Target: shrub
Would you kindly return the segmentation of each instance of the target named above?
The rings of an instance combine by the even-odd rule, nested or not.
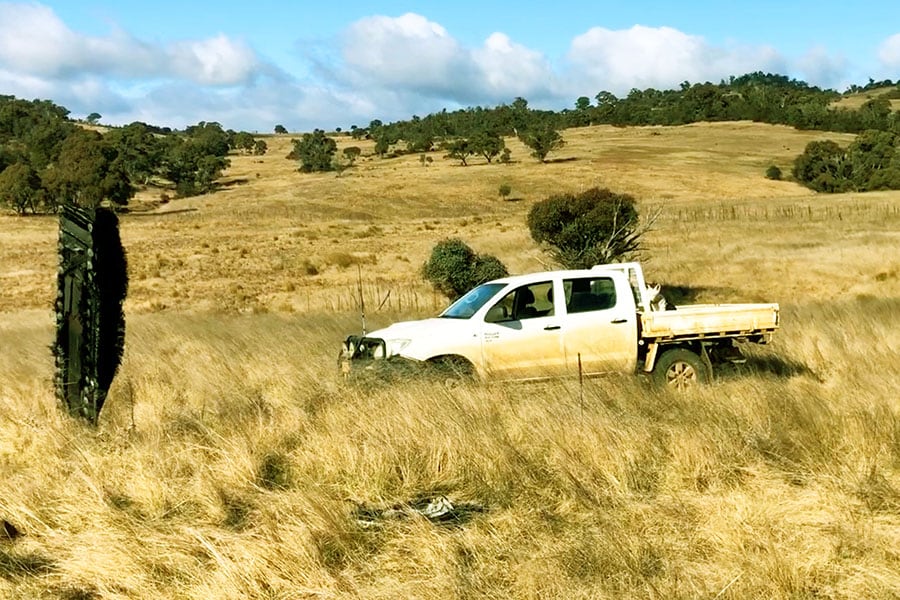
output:
[[[829,140],[815,141],[808,143],[803,153],[795,159],[793,169],[793,176],[799,181],[811,189],[822,192],[840,192],[849,189],[849,176],[851,168],[850,162],[846,158],[845,152],[836,142]]]
[[[440,241],[432,250],[430,259],[423,265],[422,274],[439,292],[454,300],[481,283],[508,275],[507,269],[499,259],[490,255],[479,255],[460,239],[453,238]]]
[[[782,179],[782,172],[780,168],[775,165],[772,165],[767,168],[765,175],[768,179],[778,181]]]
[[[353,166],[355,162],[361,155],[361,148],[354,146],[350,146],[344,148],[342,152],[343,155],[348,162],[349,166]]]
[[[312,263],[307,259],[302,262],[301,269],[306,275],[314,276],[319,274],[319,269]]]
[[[501,198],[506,199],[510,195],[511,191],[511,185],[504,183],[499,186],[498,191]]]
[[[301,161],[300,171],[305,172],[329,171],[333,169],[333,158],[337,150],[336,142],[325,134],[324,130],[316,129],[311,133],[305,133],[300,140],[293,140],[294,147],[288,158]]]
[[[474,266],[474,274],[473,283],[470,288],[485,282],[504,277],[509,274],[507,268],[499,259],[492,255],[477,255]]]
[[[565,142],[561,135],[558,131],[548,124],[544,124],[526,132],[520,136],[520,140],[532,150],[532,156],[536,158],[541,162],[545,161],[547,156],[550,152],[558,149],[564,146]]]
[[[640,238],[649,228],[653,220],[641,225],[633,196],[625,194],[618,194],[607,189],[591,188],[577,195],[567,194],[552,196],[533,205],[527,217],[527,223],[533,239],[548,246],[551,257],[564,267],[573,269],[588,268],[596,264],[609,263],[634,257],[640,249]]]
[[[888,131],[869,130],[862,132],[845,150],[832,140],[810,142],[794,162],[793,173],[795,179],[810,188],[820,192],[868,191],[882,189],[900,189],[900,136]]]

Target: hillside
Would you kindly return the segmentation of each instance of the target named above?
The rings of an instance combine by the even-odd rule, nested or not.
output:
[[[839,108],[852,109],[858,109],[868,101],[883,96],[887,96],[894,111],[900,110],[900,98],[897,97],[898,94],[896,86],[891,86],[872,89],[862,92],[844,94],[834,105]]]
[[[538,164],[517,140],[507,140],[515,162],[507,166],[474,161],[467,168],[434,152],[431,166],[423,166],[417,154],[382,161],[366,147],[359,165],[344,174],[298,174],[295,163],[284,158],[290,150],[290,136],[268,136],[269,152],[263,157],[233,155],[223,190],[211,195],[173,201],[148,214],[136,211],[158,202],[154,192],[135,198],[136,213],[122,217],[122,234],[129,254],[131,283],[128,310],[140,312],[159,310],[273,310],[279,312],[348,307],[342,291],[356,287],[358,263],[379,302],[391,287],[393,300],[406,293],[432,299],[417,272],[433,245],[446,236],[460,236],[478,251],[497,255],[516,273],[542,268],[542,255],[529,239],[524,219],[530,204],[555,192],[602,186],[635,195],[647,212],[662,208],[659,231],[651,237],[648,258],[658,262],[663,247],[668,256],[683,251],[692,271],[703,272],[702,262],[729,261],[729,250],[700,258],[692,247],[672,237],[695,212],[724,205],[735,208],[734,217],[760,213],[769,205],[774,210],[763,231],[747,231],[742,221],[718,223],[699,229],[719,240],[732,226],[756,248],[755,257],[783,256],[779,244],[788,243],[785,236],[806,236],[802,219],[774,219],[777,207],[812,207],[818,212],[860,203],[854,196],[816,197],[802,185],[765,179],[764,170],[773,163],[789,173],[792,160],[810,140],[828,137],[845,143],[851,136],[796,131],[785,127],[746,123],[725,123],[666,128],[581,128],[566,130],[567,145],[546,164]],[[17,285],[0,288],[0,308],[49,306],[53,293],[55,218],[3,219],[9,277],[16,277]],[[874,221],[881,220],[876,207],[896,196],[875,194],[864,201]],[[744,281],[700,281],[704,287],[745,288]],[[497,189],[502,182],[512,185],[512,202],[500,201]],[[664,269],[659,278],[684,279],[683,271]],[[742,293],[757,297],[760,290],[748,289]],[[341,144],[357,144],[345,137]]]
[[[0,217],[0,517],[23,534],[0,542],[0,598],[159,598],[888,598],[900,596],[900,258],[900,191],[822,196],[792,182],[767,180],[764,171],[773,163],[786,172],[810,140],[853,138],[747,122],[670,127],[589,127],[565,130],[566,146],[540,165],[513,139],[511,165],[459,164],[434,153],[428,167],[415,155],[383,160],[367,155],[345,174],[301,174],[286,158],[291,136],[268,136],[265,157],[234,155],[220,191],[161,204],[155,192],[142,192],[120,221],[130,272],[125,358],[96,430],[64,417],[53,398],[51,343],[57,225],[55,217]],[[545,268],[546,261],[524,227],[528,208],[551,193],[603,186],[635,195],[644,214],[662,210],[646,245],[645,269],[651,278],[679,288],[686,302],[773,301],[782,305],[783,326],[771,347],[754,350],[746,366],[685,397],[661,392],[632,377],[538,383],[444,386],[429,381],[348,383],[337,375],[334,360],[343,336],[361,327],[354,294],[361,277],[370,329],[400,318],[432,315],[444,305],[418,273],[435,242],[451,235],[501,259],[514,273]],[[441,525],[390,509],[444,494],[460,509],[457,521]],[[500,183],[512,185],[511,202],[498,198]]]

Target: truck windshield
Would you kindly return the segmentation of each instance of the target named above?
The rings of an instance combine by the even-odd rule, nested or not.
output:
[[[502,289],[507,285],[503,283],[486,283],[472,289],[460,298],[439,315],[442,318],[469,319]]]

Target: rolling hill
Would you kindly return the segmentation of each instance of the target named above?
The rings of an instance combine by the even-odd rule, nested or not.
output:
[[[566,146],[541,165],[511,139],[513,164],[459,164],[434,153],[430,164],[413,155],[378,160],[364,144],[362,160],[343,174],[301,174],[286,158],[291,136],[268,136],[266,156],[234,156],[219,192],[161,203],[156,191],[143,191],[120,221],[130,272],[125,358],[96,430],[64,416],[53,397],[50,350],[56,259],[55,217],[0,218],[0,517],[20,534],[0,536],[0,596],[12,598],[622,598],[890,598],[900,594],[900,222],[900,191],[822,196],[792,182],[765,179],[766,167],[777,164],[785,173],[809,140],[845,137],[744,121],[671,127],[566,129]],[[524,222],[529,206],[551,194],[595,186],[635,195],[643,215],[660,214],[645,244],[645,271],[697,302],[774,301],[782,305],[783,327],[770,348],[754,351],[740,373],[722,373],[712,385],[687,396],[668,395],[633,377],[521,384],[444,386],[428,381],[347,383],[337,374],[334,361],[342,336],[360,329],[356,284],[362,283],[370,329],[400,318],[435,314],[445,303],[421,280],[420,268],[436,241],[452,236],[501,259],[514,273],[543,269],[547,260],[530,239]],[[455,521],[434,523],[407,508],[442,496],[458,507]],[[497,193],[504,182],[513,188],[508,202]]]

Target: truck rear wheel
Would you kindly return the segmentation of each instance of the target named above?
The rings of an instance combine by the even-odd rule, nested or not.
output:
[[[710,373],[702,358],[695,353],[685,348],[674,348],[664,352],[657,361],[652,374],[653,379],[655,383],[666,388],[681,391],[694,388],[710,381]]]

